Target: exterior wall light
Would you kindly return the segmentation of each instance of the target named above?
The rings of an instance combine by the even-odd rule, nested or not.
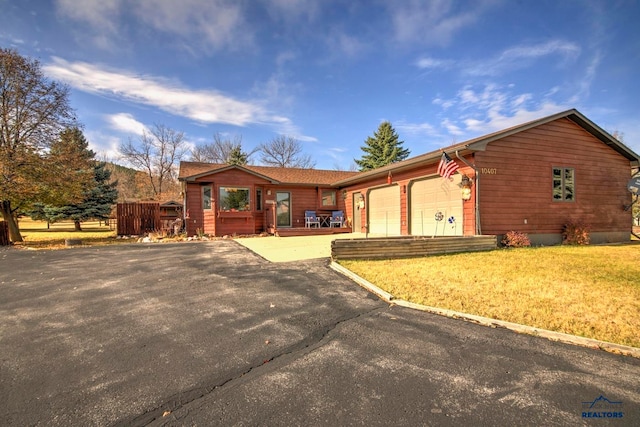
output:
[[[463,175],[462,180],[460,184],[461,192],[461,196],[462,200],[467,201],[471,199],[471,188],[473,184],[472,179],[465,175]]]

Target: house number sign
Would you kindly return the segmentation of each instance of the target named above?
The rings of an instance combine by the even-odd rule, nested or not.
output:
[[[480,168],[480,170],[481,174],[488,175],[496,175],[497,173],[497,168]]]

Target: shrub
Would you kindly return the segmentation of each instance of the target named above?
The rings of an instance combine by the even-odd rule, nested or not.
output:
[[[505,247],[527,247],[531,246],[530,240],[527,234],[525,233],[514,231],[508,231],[504,236],[501,242]]]
[[[575,245],[588,245],[590,242],[590,227],[582,222],[576,221],[571,221],[563,225],[563,230],[562,234],[563,240],[562,244]]]

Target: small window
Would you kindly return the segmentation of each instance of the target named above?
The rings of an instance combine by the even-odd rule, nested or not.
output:
[[[573,168],[563,168],[553,167],[553,201],[568,201],[570,202],[575,200],[575,172]]]
[[[335,206],[337,205],[336,200],[336,191],[334,190],[322,190],[322,206]]]
[[[262,189],[258,188],[260,189],[256,189],[256,206],[255,210],[259,211],[262,210]]]
[[[202,189],[202,208],[206,210],[207,209],[211,209],[212,207],[212,187],[210,186],[203,186]]]
[[[249,188],[235,187],[220,187],[219,194],[219,202],[220,210],[232,212],[241,211],[250,211],[250,192]]]

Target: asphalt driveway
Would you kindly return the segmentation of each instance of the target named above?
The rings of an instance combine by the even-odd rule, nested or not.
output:
[[[495,329],[385,304],[328,267],[328,259],[272,263],[230,240],[204,243],[140,244],[50,251],[0,250],[0,425],[9,425],[422,425],[640,425],[640,360]],[[605,415],[597,420],[582,417],[583,413]]]

